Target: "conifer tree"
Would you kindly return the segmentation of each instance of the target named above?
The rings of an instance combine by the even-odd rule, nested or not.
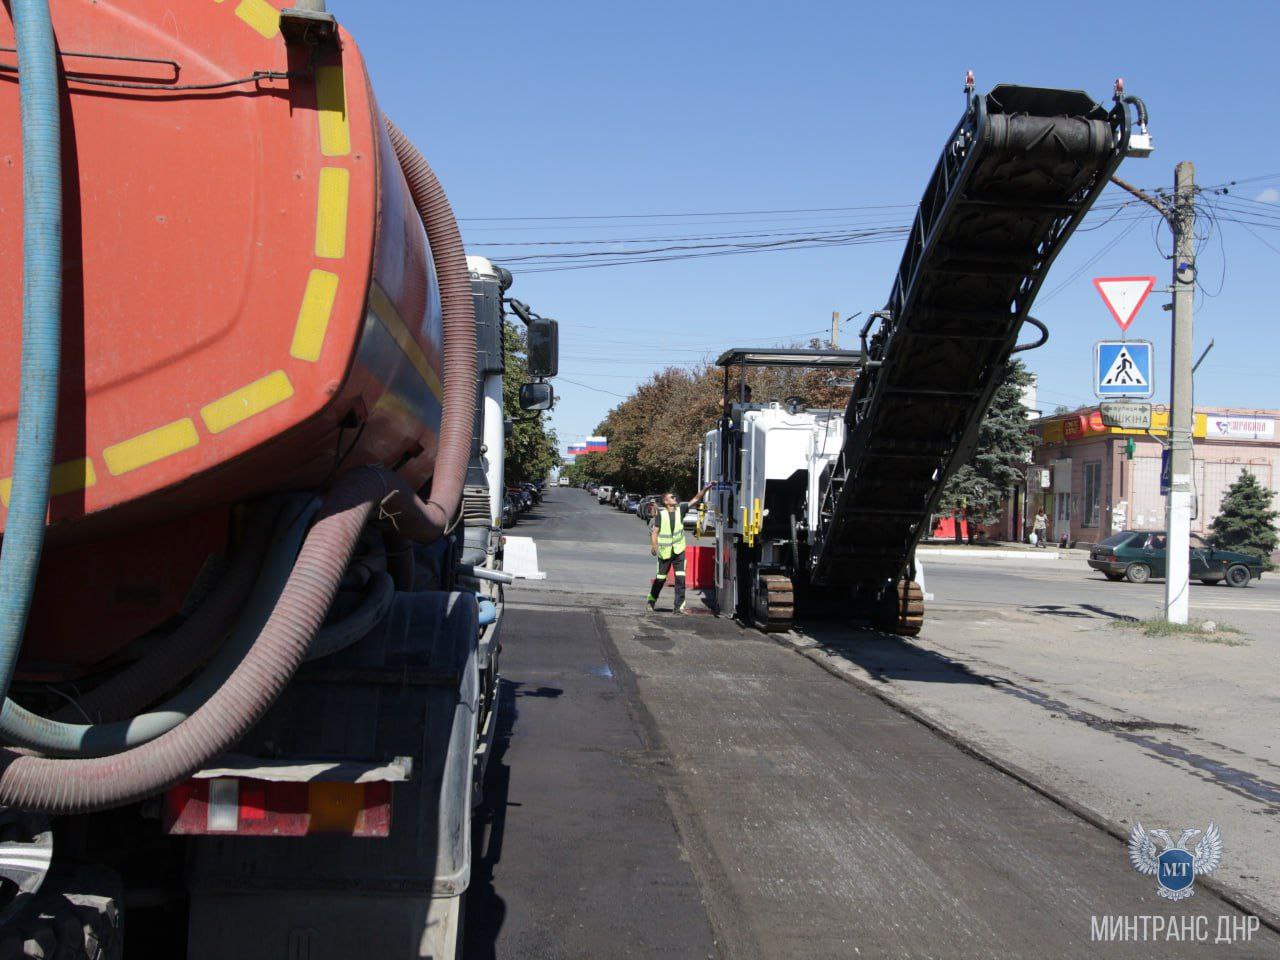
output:
[[[964,509],[972,521],[984,524],[998,521],[1005,499],[1022,480],[1035,440],[1029,430],[1028,415],[1022,401],[1022,389],[1033,381],[1022,361],[1014,360],[1008,365],[1004,380],[998,388],[980,426],[978,442],[969,461],[957,469],[947,482],[940,504],[943,510]]]
[[[1261,484],[1251,472],[1244,471],[1228,489],[1224,497],[1220,511],[1211,524],[1215,545],[1225,549],[1261,555],[1270,569],[1270,557],[1280,539],[1274,524],[1280,512],[1272,508],[1274,492]]]

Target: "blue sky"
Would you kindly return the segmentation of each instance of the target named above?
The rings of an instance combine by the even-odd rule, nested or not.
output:
[[[1275,100],[1280,9],[1273,2],[1006,4],[981,3],[722,2],[421,4],[407,0],[329,0],[365,53],[381,105],[426,153],[452,198],[469,250],[496,258],[580,247],[513,247],[500,244],[759,234],[798,236],[808,231],[907,224],[945,140],[962,112],[964,71],[972,68],[981,92],[1001,82],[1083,89],[1107,104],[1116,75],[1148,103],[1156,153],[1121,165],[1120,176],[1144,186],[1171,186],[1175,162],[1191,159],[1204,186],[1237,181],[1200,256],[1195,345],[1217,344],[1197,376],[1197,402],[1254,408],[1280,407],[1280,365],[1275,364],[1276,279],[1280,274],[1280,147]],[[881,308],[903,248],[897,237],[887,242],[564,271],[517,273],[512,294],[561,322],[560,403],[552,418],[563,443],[586,435],[620,398],[662,366],[694,363],[736,343],[802,339],[830,328],[830,315]],[[1026,356],[1040,379],[1041,407],[1090,401],[1092,343],[1119,333],[1090,282],[1092,276],[1150,274],[1168,280],[1168,234],[1132,208],[1072,239],[1051,271],[1033,312],[1052,329],[1049,346]],[[1168,318],[1153,293],[1129,333],[1157,344],[1157,401],[1167,400]],[[1188,32],[1186,55],[1174,51],[1175,26]],[[1250,231],[1227,209],[1257,211]],[[607,219],[521,220],[499,218],[571,216]]]

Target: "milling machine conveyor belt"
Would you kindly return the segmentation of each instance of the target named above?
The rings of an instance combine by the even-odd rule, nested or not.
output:
[[[880,326],[865,343],[867,360],[846,412],[846,442],[825,489],[812,575],[818,583],[880,589],[904,575],[948,476],[971,452],[981,420],[1001,379],[1022,324],[1052,262],[1116,169],[1129,144],[1129,119],[1123,103],[1108,111],[1082,92],[1001,85],[985,96],[975,95],[941,157],[922,200],[886,310],[879,314]]]

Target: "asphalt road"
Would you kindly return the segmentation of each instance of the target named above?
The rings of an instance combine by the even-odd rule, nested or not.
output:
[[[951,559],[926,560],[927,587],[939,605],[992,609],[1014,607],[1036,612],[1057,612],[1078,610],[1116,617],[1156,617],[1164,604],[1164,581],[1136,584],[1110,581],[1087,566],[1084,558],[1074,551],[1058,561],[1034,560],[973,560],[961,562]],[[1280,613],[1280,577],[1268,574],[1240,589],[1195,583],[1190,584],[1190,616],[1226,623],[1241,628],[1258,640],[1280,640],[1273,624]]]
[[[1176,905],[1156,897],[1154,881],[1131,870],[1124,846],[883,703],[763,635],[710,616],[645,615],[641,604],[650,570],[643,525],[572,490],[553,490],[537,513],[512,532],[536,536],[547,581],[509,590],[503,666],[507,693],[499,745],[492,761],[467,913],[468,957],[995,958],[1109,957],[1280,957],[1280,941],[1264,928],[1246,944],[1093,942],[1093,917],[1206,915],[1211,930],[1234,911],[1205,890]]]

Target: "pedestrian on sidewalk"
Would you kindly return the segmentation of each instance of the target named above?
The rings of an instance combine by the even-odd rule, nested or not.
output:
[[[1037,512],[1033,522],[1033,535],[1035,538],[1035,546],[1039,548],[1048,548],[1046,543],[1048,520],[1044,509],[1042,506]]]
[[[686,609],[685,592],[685,557],[686,545],[684,521],[686,512],[699,503],[712,484],[705,485],[689,502],[679,502],[673,492],[663,493],[661,506],[650,524],[651,542],[651,554],[657,558],[657,568],[647,600],[647,609],[653,611],[669,571],[674,567],[674,613],[684,613]]]

